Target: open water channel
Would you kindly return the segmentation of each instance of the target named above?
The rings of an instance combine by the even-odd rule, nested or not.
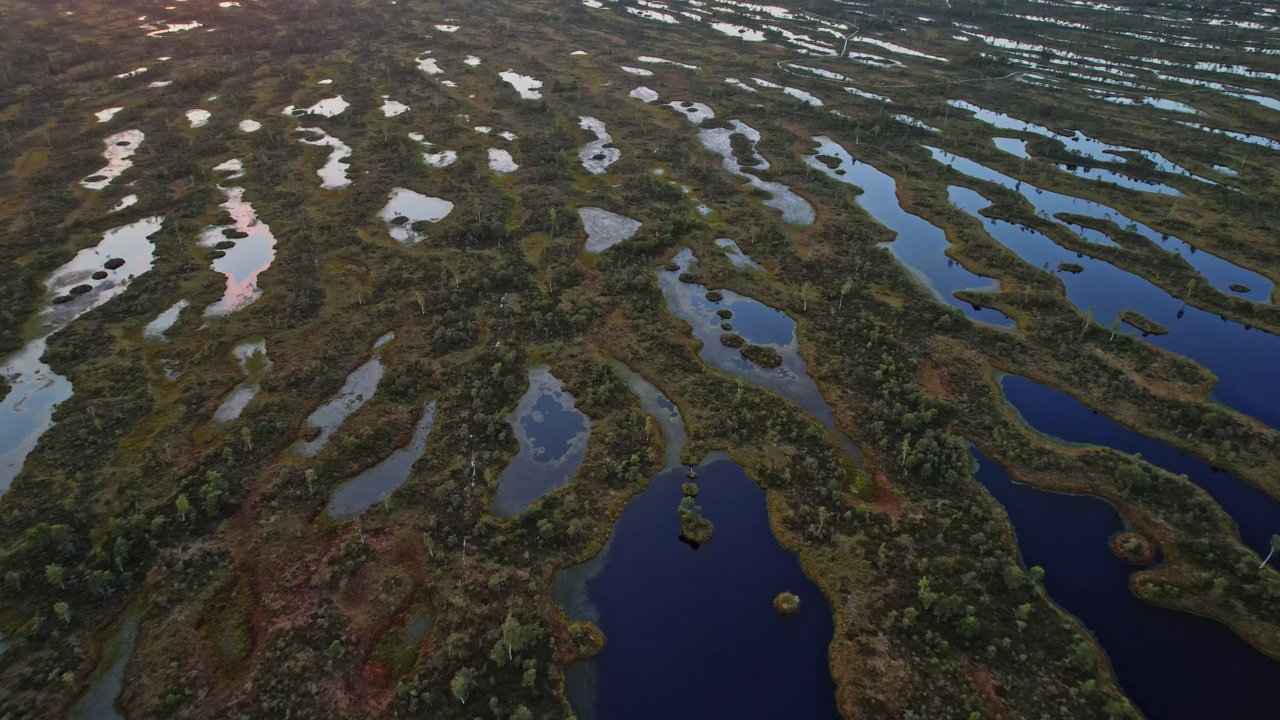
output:
[[[1114,556],[1107,539],[1124,527],[1113,507],[1095,497],[1059,494],[1012,482],[1004,468],[975,451],[977,480],[1004,506],[1015,529],[1024,564],[1045,568],[1044,586],[1052,599],[1087,625],[1107,653],[1122,689],[1150,720],[1178,720],[1184,718],[1273,718],[1275,701],[1269,689],[1280,683],[1280,664],[1252,648],[1224,625],[1209,619],[1152,605],[1139,600],[1129,589],[1129,575],[1136,569]]]
[[[1219,377],[1213,393],[1216,400],[1276,427],[1280,427],[1280,381],[1275,364],[1280,357],[1280,337],[1233,322],[1188,304],[1140,276],[1093,257],[1066,249],[1036,230],[1002,220],[984,217],[979,212],[992,204],[981,195],[967,188],[950,187],[950,202],[984,222],[986,232],[1029,264],[1055,270],[1061,262],[1081,265],[1081,272],[1057,272],[1069,298],[1082,312],[1092,307],[1096,322],[1107,328],[1123,310],[1133,310],[1169,329],[1168,334],[1147,336],[1146,341],[1199,363]]]

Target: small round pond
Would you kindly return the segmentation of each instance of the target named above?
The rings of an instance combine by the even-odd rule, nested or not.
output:
[[[547,365],[539,365],[529,369],[529,388],[506,420],[513,426],[520,450],[498,477],[499,486],[489,508],[495,516],[506,518],[518,514],[543,495],[570,482],[584,458],[590,431],[590,420],[575,407],[575,398],[563,388],[563,382],[554,376]]]

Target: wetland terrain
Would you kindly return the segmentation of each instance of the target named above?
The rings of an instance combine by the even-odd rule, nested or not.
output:
[[[0,0],[0,570],[0,718],[495,718],[499,720],[1136,718],[1271,718],[1280,662],[1280,308],[1280,3],[1148,0],[1120,5],[1078,1],[682,0]]]

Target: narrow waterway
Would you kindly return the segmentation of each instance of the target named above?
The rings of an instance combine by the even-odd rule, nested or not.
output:
[[[1228,472],[1217,470],[1209,463],[1163,443],[1143,436],[1097,413],[1070,396],[1016,375],[1003,375],[1001,379],[1001,388],[1007,401],[1033,430],[1065,442],[1105,446],[1127,453],[1141,456],[1143,460],[1176,474],[1183,475],[1210,494],[1235,522],[1243,542],[1264,557],[1268,551],[1272,535],[1280,533],[1280,503],[1268,494]]]
[[[1218,401],[1275,427],[1280,427],[1280,370],[1275,361],[1280,358],[1280,337],[1257,329],[1252,329],[1189,305],[1140,276],[1090,256],[1067,250],[1036,230],[1002,220],[984,217],[980,211],[993,203],[972,189],[952,186],[949,190],[950,202],[984,223],[985,231],[1027,263],[1053,273],[1064,285],[1068,299],[1083,312],[1092,308],[1096,323],[1109,328],[1123,310],[1133,310],[1169,329],[1168,334],[1147,336],[1146,341],[1199,363],[1219,378],[1212,395]],[[1079,265],[1079,272],[1057,271],[1060,264]],[[1095,335],[1109,330],[1094,329]]]
[[[824,135],[812,138],[819,145],[814,155],[806,156],[808,165],[835,180],[862,189],[855,201],[875,220],[895,232],[895,240],[879,244],[888,250],[920,284],[927,288],[942,302],[959,309],[972,319],[1003,327],[1013,327],[1013,320],[996,310],[978,307],[955,296],[956,291],[967,290],[999,292],[1000,281],[973,274],[945,253],[951,245],[942,229],[904,209],[897,198],[897,182],[893,177],[867,163],[854,160],[842,146]]]

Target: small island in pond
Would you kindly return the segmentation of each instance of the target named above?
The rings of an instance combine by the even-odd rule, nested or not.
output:
[[[1121,321],[1139,330],[1145,335],[1164,335],[1169,332],[1167,327],[1144,316],[1132,310],[1125,310],[1116,315]]]
[[[774,608],[779,614],[786,615],[792,615],[798,612],[800,608],[800,600],[798,596],[788,591],[784,591],[776,596],[773,602]]]
[[[780,353],[772,347],[756,345],[748,343],[741,348],[741,354],[749,361],[761,367],[768,369],[773,369],[782,365],[782,357]]]
[[[711,540],[714,535],[714,527],[712,523],[701,515],[701,509],[697,502],[691,497],[687,496],[679,503],[678,514],[681,526],[681,538],[694,547],[701,545]]]

